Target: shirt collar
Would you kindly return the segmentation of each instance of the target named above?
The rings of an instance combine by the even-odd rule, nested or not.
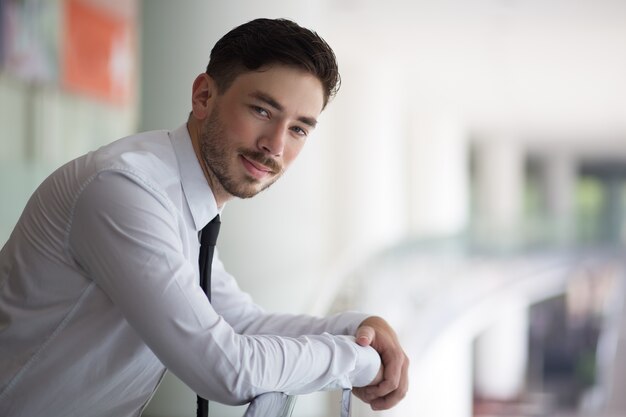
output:
[[[196,230],[199,231],[221,211],[218,209],[214,194],[209,186],[197,157],[193,147],[186,123],[169,133],[170,138],[177,158],[183,191],[195,225]]]

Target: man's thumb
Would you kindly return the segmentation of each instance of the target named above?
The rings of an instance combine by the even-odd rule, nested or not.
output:
[[[359,345],[364,346],[369,346],[372,342],[374,338],[375,332],[373,328],[367,325],[365,325],[358,328],[356,334],[356,341]]]

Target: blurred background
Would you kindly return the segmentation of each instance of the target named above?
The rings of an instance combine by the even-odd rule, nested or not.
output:
[[[411,387],[406,399],[392,411],[376,413],[355,401],[354,415],[463,417],[476,416],[626,416],[626,323],[623,310],[626,173],[626,2],[619,0],[322,0],[314,1],[138,0],[0,0],[0,245],[7,240],[32,190],[58,165],[112,140],[143,130],[176,128],[187,119],[192,81],[205,68],[212,45],[231,28],[257,17],[286,17],[317,31],[336,50],[343,81],[340,93],[323,114],[321,124],[286,177],[256,199],[228,203],[218,247],[226,265],[244,289],[269,311],[322,314],[351,308],[382,315],[395,326],[411,359]],[[195,415],[194,394],[169,374],[142,415],[149,417]],[[293,416],[310,417],[339,415],[336,393],[300,396]],[[214,405],[213,416],[241,416],[246,408]]]

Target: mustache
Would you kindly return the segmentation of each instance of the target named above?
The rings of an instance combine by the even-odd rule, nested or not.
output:
[[[263,165],[270,169],[274,174],[280,174],[283,170],[283,166],[273,158],[267,156],[263,153],[258,151],[248,150],[240,150],[240,154],[241,154],[248,159]]]

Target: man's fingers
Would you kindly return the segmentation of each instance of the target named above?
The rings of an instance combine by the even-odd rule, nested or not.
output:
[[[380,397],[373,400],[369,403],[373,410],[386,410],[391,408],[400,402],[406,395],[406,391],[397,390],[384,397]]]
[[[368,398],[368,402],[373,410],[385,410],[393,407],[405,397],[408,391],[408,367],[409,363],[408,358],[406,356],[402,368],[402,375],[397,389],[385,396],[372,399]]]
[[[405,376],[406,372],[404,372],[406,365],[408,368],[408,359],[405,354],[400,350],[399,352],[393,351],[387,351],[381,355],[384,370],[383,375],[383,379],[379,384],[366,387],[364,391],[363,396],[369,400],[372,400],[379,397],[384,397],[397,390],[400,386],[402,378]]]
[[[381,356],[384,366],[384,377],[382,382],[378,386],[379,389],[378,396],[381,397],[385,396],[396,390],[399,386],[403,371],[403,367],[406,357],[401,350],[398,352],[387,352]]]
[[[372,399],[368,399],[365,394],[364,389],[364,387],[353,387],[352,389],[352,393],[358,398],[362,401],[368,404],[372,401]]]
[[[395,333],[386,321],[380,317],[372,316],[365,320],[357,330],[356,337],[357,343],[363,346],[371,345],[381,356],[383,371],[383,379],[379,384],[355,389],[355,395],[368,404],[375,410],[381,410],[388,409],[396,405],[406,394],[408,390],[408,371],[409,361],[401,346]]]
[[[362,388],[359,396],[364,402],[372,404],[379,404],[380,409],[385,409],[385,404],[390,404],[394,405],[404,397],[408,388],[408,370],[409,362],[408,358],[405,354],[401,354],[400,369],[397,374],[389,375],[387,371],[387,367],[384,368],[384,379],[380,384],[364,387]]]
[[[375,334],[375,330],[369,326],[365,325],[358,328],[356,334],[356,341],[359,345],[364,346],[369,346],[374,339]]]

